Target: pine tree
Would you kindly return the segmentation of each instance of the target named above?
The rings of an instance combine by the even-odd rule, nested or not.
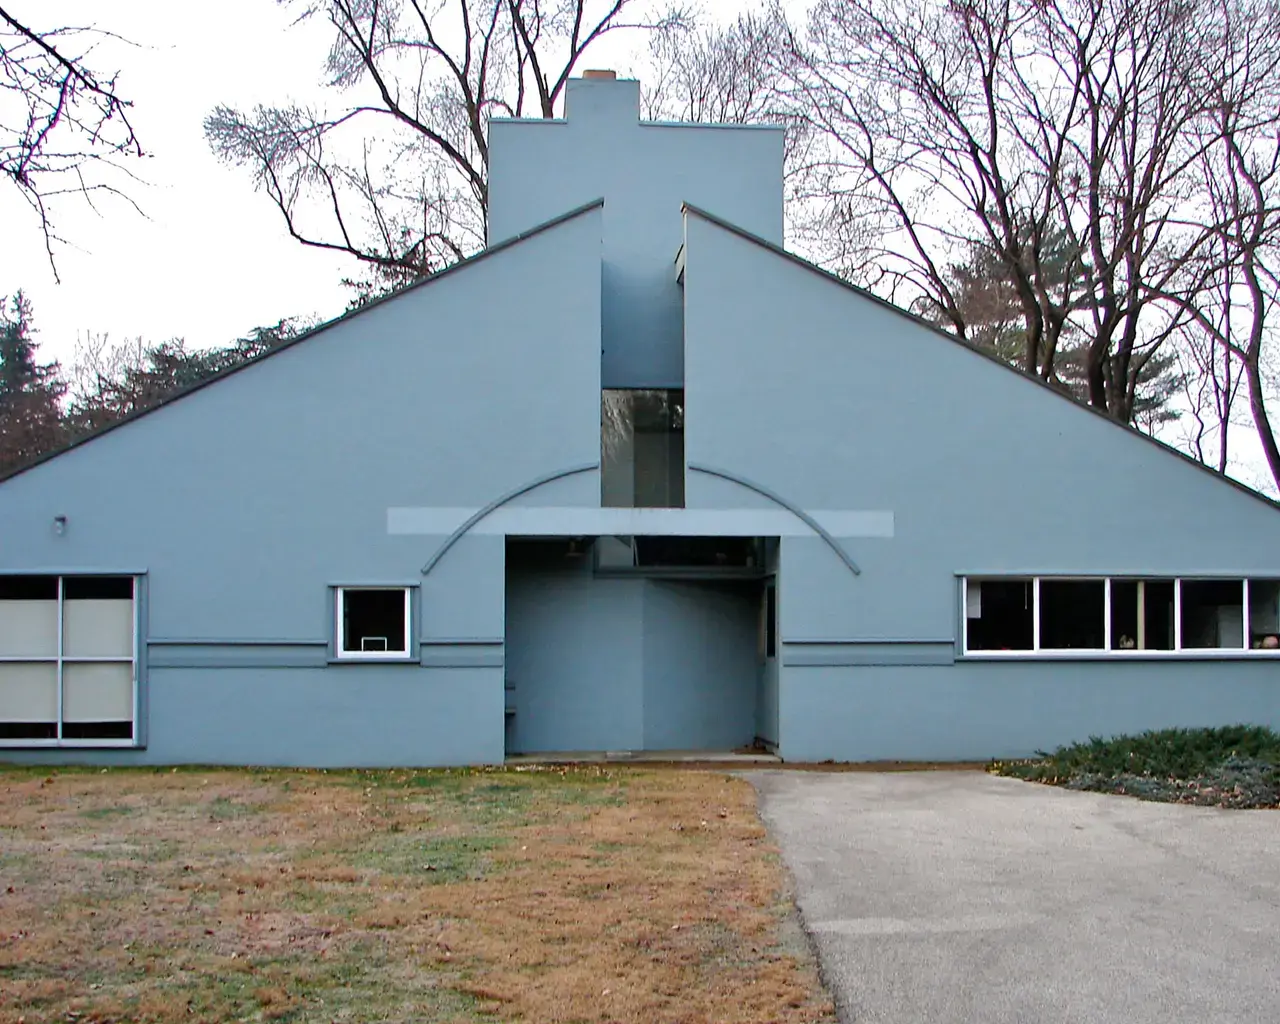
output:
[[[133,342],[109,346],[105,336],[82,352],[77,367],[77,384],[63,420],[67,431],[76,435],[87,434],[150,408],[199,383],[277,348],[309,328],[309,320],[291,316],[269,326],[254,327],[248,334],[226,346],[206,349],[189,349],[181,337],[158,343]]]
[[[0,477],[60,445],[65,437],[61,401],[67,389],[58,362],[42,364],[38,362],[32,306],[20,290],[12,299],[0,299]]]

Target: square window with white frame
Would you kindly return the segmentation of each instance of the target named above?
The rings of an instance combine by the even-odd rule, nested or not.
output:
[[[362,660],[404,660],[410,658],[411,626],[411,587],[395,587],[353,586],[335,588],[335,654],[339,659]]]

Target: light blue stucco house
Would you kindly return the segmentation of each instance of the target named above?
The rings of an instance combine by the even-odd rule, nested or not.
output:
[[[783,248],[783,136],[778,129],[641,123],[638,84],[598,75],[570,83],[565,120],[492,123],[489,248],[470,259],[0,482],[0,759],[55,762],[436,765],[500,762],[515,752],[732,750],[760,744],[789,760],[964,759],[1019,755],[1084,736],[1174,725],[1280,721],[1280,513],[1275,506],[788,254]]]

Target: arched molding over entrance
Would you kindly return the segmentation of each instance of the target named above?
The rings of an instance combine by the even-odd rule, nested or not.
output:
[[[514,499],[549,483],[568,477],[600,469],[600,463],[595,462],[562,469],[536,478],[502,495],[477,511],[460,524],[435,552],[420,571],[423,576],[428,575],[453,545],[485,518]]]
[[[855,576],[861,574],[860,568],[835,538],[815,519],[801,508],[782,497],[772,490],[739,475],[717,468],[689,463],[689,470],[720,478],[743,487],[769,500],[798,518],[828,545]]]

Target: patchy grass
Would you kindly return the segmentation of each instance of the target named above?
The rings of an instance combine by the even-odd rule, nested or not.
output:
[[[456,771],[323,772],[198,770],[0,769],[0,1024],[63,1022],[381,1021],[692,1022],[832,1022],[834,1016],[803,943],[795,941],[778,858],[755,814],[753,793],[746,783],[714,773],[590,766],[578,768]]]
[[[1237,808],[1280,808],[1280,735],[1268,728],[1242,725],[1207,729],[1170,729],[1108,739],[1095,738],[1040,755],[1034,760],[991,763],[990,772],[1073,789],[1125,794],[1148,800]]]

